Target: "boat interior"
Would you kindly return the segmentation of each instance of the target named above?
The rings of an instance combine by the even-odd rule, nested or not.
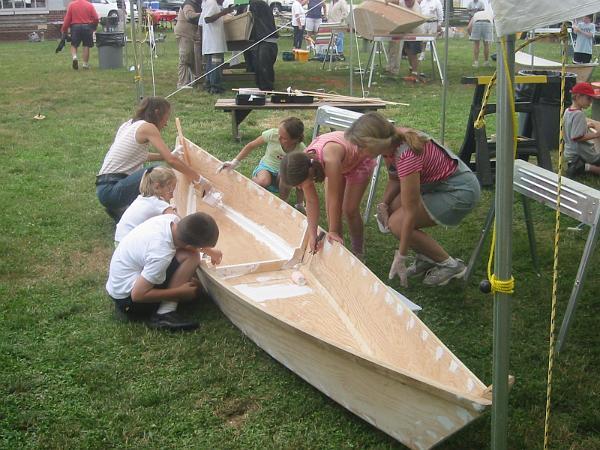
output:
[[[424,383],[481,405],[489,405],[490,401],[483,397],[486,387],[384,283],[342,245],[325,242],[322,250],[314,256],[305,250],[306,217],[288,204],[235,171],[216,173],[221,162],[188,140],[190,164],[211,182],[213,190],[205,193],[199,192],[180,173],[175,199],[180,216],[202,210],[215,218],[220,230],[217,246],[223,253],[222,263],[214,268],[203,262],[203,270],[241,299],[277,319],[338,348],[420,383]]]

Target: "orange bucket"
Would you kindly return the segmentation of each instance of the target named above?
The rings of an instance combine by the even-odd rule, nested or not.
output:
[[[298,49],[296,50],[295,51],[295,58],[297,61],[304,62],[308,62],[309,52],[308,50],[302,50]]]

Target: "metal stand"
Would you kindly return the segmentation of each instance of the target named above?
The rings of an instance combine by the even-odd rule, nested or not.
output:
[[[558,354],[564,345],[582,287],[588,267],[588,263],[596,244],[598,233],[598,223],[600,219],[600,191],[563,177],[560,201],[560,212],[573,218],[590,227],[590,229],[568,304],[558,337],[556,350]],[[553,209],[557,209],[558,176],[551,172],[523,161],[516,161],[514,176],[514,190],[526,196],[532,198]]]
[[[381,56],[382,52],[387,62],[388,58],[384,43],[394,41],[399,41],[400,45],[400,52],[402,52],[405,41],[429,42],[431,46],[432,70],[434,79],[436,66],[442,85],[445,82],[443,72],[438,57],[436,45],[436,37],[429,35],[422,36],[414,35],[389,35],[385,36],[374,36],[367,64],[369,72],[368,84],[367,85],[370,89],[372,82],[372,78],[375,66],[375,58],[377,54],[379,57],[379,66],[382,66]]]

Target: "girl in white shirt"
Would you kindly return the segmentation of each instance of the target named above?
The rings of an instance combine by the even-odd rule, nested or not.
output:
[[[156,216],[163,214],[176,214],[175,207],[171,206],[169,202],[173,197],[173,193],[177,182],[175,173],[172,169],[163,167],[150,167],[145,171],[140,183],[140,194],[124,213],[116,227],[115,240],[116,245],[133,229],[150,218]]]

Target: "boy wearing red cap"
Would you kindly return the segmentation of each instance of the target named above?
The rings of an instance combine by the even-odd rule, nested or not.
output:
[[[589,172],[600,175],[600,147],[595,139],[600,138],[600,122],[595,121],[587,118],[583,110],[589,107],[596,95],[591,84],[583,82],[575,84],[571,91],[572,97],[572,105],[564,112],[564,131],[565,155],[568,165],[566,173],[567,177],[572,178],[585,172]]]

